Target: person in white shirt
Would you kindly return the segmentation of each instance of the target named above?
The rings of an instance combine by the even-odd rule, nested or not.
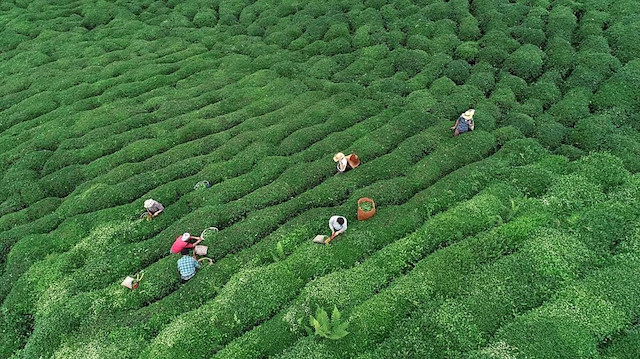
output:
[[[347,228],[347,220],[345,217],[341,216],[332,216],[329,221],[329,225],[332,232],[331,236],[324,242],[328,244],[336,237],[336,236],[344,232]]]

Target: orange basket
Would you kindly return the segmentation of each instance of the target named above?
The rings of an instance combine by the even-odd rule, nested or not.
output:
[[[361,221],[366,220],[374,216],[376,212],[376,208],[375,204],[373,200],[369,198],[361,198],[358,200],[357,215],[357,219]],[[372,204],[372,209],[369,211],[363,211],[360,206],[363,202],[368,202]]]

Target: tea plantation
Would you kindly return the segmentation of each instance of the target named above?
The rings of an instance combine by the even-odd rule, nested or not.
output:
[[[639,359],[640,343],[640,0],[1,0],[0,13],[0,358],[282,359],[359,358]],[[185,232],[196,234],[213,225],[221,231],[206,240],[212,264],[206,264],[184,285],[176,271],[177,254],[168,254],[175,237]],[[318,234],[329,234],[328,220],[333,214],[348,217],[349,229],[327,246],[310,242]],[[363,163],[356,169],[337,175],[333,154],[356,152]],[[450,128],[461,113],[474,107],[475,130],[454,137]],[[377,215],[366,221],[356,220],[357,201],[364,196],[375,200]],[[165,212],[149,221],[138,218],[148,197],[164,204]],[[123,278],[143,272],[144,276],[134,291],[121,285]],[[193,189],[198,181],[209,181],[211,188]]]

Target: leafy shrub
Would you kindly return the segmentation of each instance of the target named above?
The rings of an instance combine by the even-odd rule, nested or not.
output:
[[[83,7],[82,12],[83,20],[81,25],[91,30],[97,26],[107,24],[113,19],[114,15],[112,5],[105,1],[97,1],[91,5]]]
[[[548,41],[545,50],[547,58],[545,65],[558,71],[563,75],[568,73],[573,67],[575,56],[575,51],[569,41],[559,36],[553,36]]]
[[[473,63],[477,57],[479,52],[479,45],[475,42],[468,41],[460,44],[456,49],[454,53],[454,58],[460,59],[469,62]]]
[[[547,152],[537,141],[530,139],[517,139],[507,142],[496,155],[501,159],[507,161],[515,166],[525,165],[542,159]]]
[[[598,355],[598,345],[603,339],[627,326],[631,317],[637,313],[637,284],[633,274],[637,269],[637,263],[632,258],[620,256],[612,264],[569,286],[558,294],[554,300],[506,325],[498,330],[493,344],[473,354],[472,358],[492,358],[494,353],[503,353],[508,356],[513,355],[555,357],[588,357]],[[605,278],[616,278],[615,282]]]
[[[505,69],[517,76],[529,81],[533,80],[540,76],[542,72],[542,66],[544,62],[543,56],[544,54],[537,46],[527,44],[529,45],[524,45],[512,53],[505,61]]]
[[[217,23],[217,13],[212,9],[202,9],[197,12],[193,18],[193,24],[199,28],[206,27],[214,27]]]
[[[313,334],[332,340],[338,340],[349,334],[346,330],[349,323],[341,320],[341,315],[337,308],[334,305],[330,320],[326,311],[318,306],[315,317],[310,316],[309,323],[314,330]]]
[[[439,20],[448,19],[451,17],[451,8],[449,3],[442,1],[433,2],[426,7],[425,11],[429,16],[429,20],[435,21]]]
[[[572,126],[582,118],[588,117],[590,114],[590,101],[591,95],[590,91],[584,88],[575,88],[568,91],[562,99],[551,106],[548,112],[560,123],[566,126]]]
[[[489,30],[480,40],[480,45],[483,47],[493,47],[503,52],[510,53],[516,50],[520,47],[520,44],[515,40],[503,32],[495,30]]]
[[[486,95],[493,90],[495,83],[495,78],[492,72],[477,72],[471,74],[468,78],[466,82],[468,85],[473,86],[483,91]]]
[[[471,16],[466,16],[460,20],[459,30],[458,33],[458,37],[463,41],[472,41],[476,40],[480,37],[481,33],[478,25],[478,21],[475,17]]]
[[[499,88],[494,91],[491,95],[490,100],[506,112],[516,106],[516,97],[512,90],[508,88]]]
[[[582,17],[578,28],[576,32],[576,41],[578,42],[588,36],[601,36],[603,32],[603,27],[605,23],[609,21],[610,16],[611,15],[607,12],[600,11],[596,9],[588,9]]]
[[[637,160],[637,157],[640,152],[640,142],[632,139],[627,136],[619,134],[615,134],[609,139],[608,146],[609,150],[619,158],[623,160],[625,166],[631,173],[637,173],[640,169],[640,164]]]
[[[445,35],[440,35],[433,39],[431,39],[430,45],[430,49],[432,53],[442,53],[447,55],[452,56],[455,50],[461,43],[460,39],[454,34],[443,34]]]
[[[448,64],[445,70],[445,75],[457,84],[460,85],[464,83],[467,79],[469,77],[471,65],[463,60],[454,60]]]
[[[325,40],[323,41],[329,41],[342,37],[346,37],[350,36],[349,29],[345,23],[338,23],[330,26],[327,31],[324,35],[323,39]]]
[[[65,197],[73,191],[77,185],[81,184],[85,179],[82,166],[76,165],[68,166],[42,178],[40,182],[41,187],[45,190],[48,195],[61,198]]]
[[[577,19],[573,12],[569,7],[560,5],[561,6],[554,6],[549,13],[547,27],[547,35],[550,37],[559,36],[568,41],[571,41],[573,32],[576,28]]]
[[[605,197],[602,191],[602,187],[582,176],[577,174],[570,174],[558,178],[554,184],[550,186],[547,193],[544,197],[544,200],[551,208],[555,212],[559,215],[566,215],[574,211],[592,206],[600,202],[604,201]]]
[[[606,38],[601,36],[588,36],[580,43],[579,52],[587,52],[589,51],[599,53],[609,53],[610,49]]]
[[[578,159],[584,155],[584,151],[576,147],[569,145],[565,144],[561,144],[555,151],[555,153],[566,157],[570,160],[573,161]]]
[[[597,115],[584,118],[578,120],[574,128],[569,137],[571,143],[580,148],[589,151],[594,151],[606,148],[606,144],[615,129],[609,117],[604,115]]]
[[[567,133],[567,130],[564,126],[557,122],[546,122],[536,126],[534,137],[535,136],[542,145],[552,150],[556,148],[561,145]]]
[[[525,24],[517,26],[511,28],[510,31],[513,37],[523,44],[533,45],[537,47],[541,47],[546,40],[546,36],[543,30],[539,27],[531,27]]]
[[[620,63],[618,59],[609,54],[587,51],[585,52],[578,52],[575,69],[567,80],[566,85],[569,87],[583,87],[588,88],[592,91],[596,91],[600,83],[620,68]]]
[[[576,173],[581,175],[593,182],[601,185],[604,190],[608,191],[625,182],[629,177],[629,172],[624,168],[622,160],[612,154],[605,152],[596,152],[582,158],[576,162],[577,169]]]
[[[428,90],[418,90],[410,93],[407,97],[407,106],[411,109],[416,110],[422,112],[427,112],[436,102],[435,98],[431,94]]]
[[[493,133],[496,138],[498,145],[502,146],[512,140],[524,138],[524,136],[517,128],[510,126],[503,126],[493,131]]]
[[[518,129],[522,134],[528,137],[532,135],[536,128],[534,121],[530,116],[521,113],[517,113],[511,112],[507,117],[504,122],[506,126],[511,126]]]
[[[597,109],[601,110],[612,107],[628,110],[638,111],[638,97],[640,92],[637,87],[633,86],[634,81],[640,76],[640,60],[632,60],[623,67],[619,72],[614,75],[600,87],[594,97],[593,101]]]
[[[516,95],[516,99],[519,101],[523,100],[528,91],[528,86],[526,82],[521,78],[510,74],[505,72],[500,72],[500,78],[496,86],[498,89],[503,88],[509,88]]]
[[[406,73],[410,76],[413,76],[422,70],[427,64],[429,60],[429,57],[427,53],[421,50],[409,50],[401,48],[395,50],[391,53],[391,57],[393,61],[396,72],[401,71]]]
[[[637,55],[640,51],[640,44],[632,36],[640,31],[640,18],[636,15],[634,16],[628,16],[622,18],[607,29],[605,33],[611,44],[614,55],[623,62],[628,62],[637,59]]]
[[[423,89],[429,87],[434,81],[442,76],[445,68],[447,64],[451,61],[451,57],[444,54],[437,54],[430,57],[427,65],[423,68],[421,72],[416,75],[411,79],[408,82],[412,89]]]
[[[537,82],[531,85],[529,89],[529,96],[533,98],[538,99],[544,108],[548,108],[552,104],[558,101],[561,97],[561,91],[557,87],[553,81],[552,81],[542,79]]]
[[[352,38],[352,43],[355,48],[361,48],[373,45],[374,40],[371,34],[370,26],[366,25],[362,25],[356,29],[355,33]]]

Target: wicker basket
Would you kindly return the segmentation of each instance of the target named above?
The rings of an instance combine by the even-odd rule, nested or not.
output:
[[[357,219],[361,221],[366,220],[374,216],[376,212],[376,209],[375,204],[373,200],[369,198],[361,198],[358,200],[357,215]],[[372,204],[372,208],[371,210],[366,212],[361,209],[360,207],[361,203],[365,203],[363,202],[368,202]]]

